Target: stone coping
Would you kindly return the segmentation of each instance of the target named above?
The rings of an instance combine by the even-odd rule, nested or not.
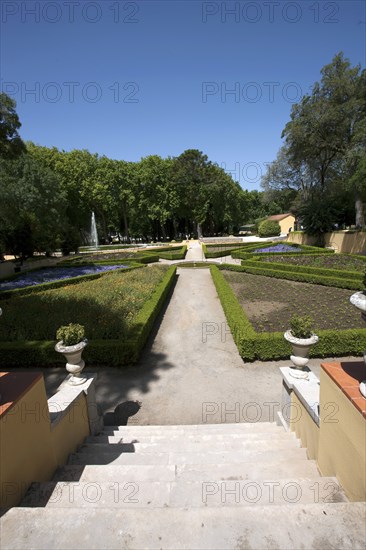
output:
[[[344,394],[362,415],[366,419],[366,398],[364,398],[360,392],[359,386],[362,381],[366,380],[366,366],[364,361],[346,361],[342,362],[321,363],[321,367],[341,390]]]
[[[0,418],[10,411],[19,400],[43,377],[42,373],[36,372],[18,372],[12,371],[14,372],[0,372]]]
[[[304,370],[307,374],[307,379],[297,379],[290,375],[296,369],[289,367],[279,367],[283,378],[288,388],[295,392],[300,401],[314,421],[319,426],[320,421],[319,412],[320,381],[314,373],[310,369],[306,368]]]
[[[82,377],[86,378],[86,382],[76,386],[70,385],[68,382],[72,375],[68,375],[59,387],[57,393],[48,399],[48,407],[51,424],[51,430],[66,416],[80,395],[83,393],[87,395],[96,377],[95,375],[86,374]]]

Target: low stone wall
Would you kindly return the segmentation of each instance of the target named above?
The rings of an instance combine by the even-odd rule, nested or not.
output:
[[[358,232],[337,231],[325,234],[325,246],[334,248],[336,253],[366,254],[366,232]],[[316,244],[316,238],[308,235],[303,232],[290,232],[287,240],[294,243],[312,246]]]
[[[7,508],[18,505],[32,482],[50,480],[57,467],[66,463],[69,454],[75,451],[88,435],[98,433],[102,426],[97,409],[95,397],[94,377],[90,376],[85,383],[74,387],[65,382],[60,387],[58,392],[47,401],[43,375],[32,372],[1,372],[0,376],[2,383],[0,402],[1,455],[0,462],[0,508]]]

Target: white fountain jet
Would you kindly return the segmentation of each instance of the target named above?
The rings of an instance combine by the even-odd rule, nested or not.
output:
[[[91,246],[93,246],[96,248],[98,248],[99,244],[98,239],[97,229],[96,225],[95,216],[94,212],[92,212],[91,221],[91,229],[90,233],[91,237]]]

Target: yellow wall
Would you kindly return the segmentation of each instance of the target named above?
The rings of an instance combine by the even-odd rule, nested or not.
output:
[[[328,375],[321,369],[320,380],[320,423],[318,427],[295,393],[291,392],[291,411],[290,428],[300,440],[303,447],[307,447],[308,459],[316,459],[321,476],[336,477],[350,501],[366,501],[366,420]]]
[[[46,392],[43,378],[35,383],[0,419],[0,444],[1,448],[0,465],[0,506],[5,508],[18,505],[32,481],[45,481],[50,479],[58,465],[65,464],[69,453],[73,452],[89,433],[87,408],[85,395],[81,393],[59,422],[51,429]]]
[[[280,226],[282,234],[287,233],[294,230],[295,218],[295,217],[291,215],[278,222]]]
[[[32,481],[42,481],[50,479],[56,467],[55,458],[50,439],[50,424],[47,401],[43,379],[39,379],[30,389],[0,420],[1,466],[0,474],[1,500],[1,506],[6,507],[16,505]]]
[[[340,389],[322,369],[320,379],[320,398],[321,406],[320,435],[318,460],[319,468],[324,476],[336,476],[347,495],[351,501],[366,501],[366,420]]]
[[[318,455],[319,437],[319,428],[294,392],[291,392],[291,408],[290,429],[295,432],[296,436],[301,440],[302,446],[307,448],[307,454],[309,459],[316,459]]]
[[[70,453],[72,453],[82,442],[89,434],[89,429],[87,405],[84,393],[80,394],[73,404],[59,423],[56,424],[51,433],[52,439],[52,443],[54,450],[57,464],[65,464]]]
[[[366,251],[366,233],[364,232],[353,233],[341,232],[333,232],[325,234],[325,246],[334,248],[336,252],[341,253],[355,253],[353,254],[361,253]],[[311,246],[316,244],[316,239],[303,233],[297,232],[288,234],[288,241],[300,244],[309,245]]]

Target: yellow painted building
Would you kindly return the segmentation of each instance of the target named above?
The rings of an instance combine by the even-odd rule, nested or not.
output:
[[[285,213],[283,214],[273,215],[268,217],[268,220],[272,221],[276,221],[280,226],[281,230],[281,234],[287,234],[295,229],[295,217],[290,213]]]

